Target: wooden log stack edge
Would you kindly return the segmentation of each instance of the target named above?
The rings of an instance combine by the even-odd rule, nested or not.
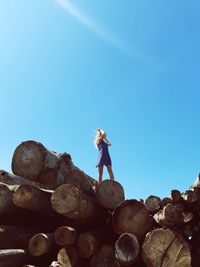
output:
[[[32,140],[23,142],[15,148],[11,162],[13,174],[4,170],[0,170],[0,267],[121,267],[125,266],[136,267],[200,267],[200,175],[198,175],[193,185],[184,192],[174,189],[170,193],[170,195],[162,199],[158,196],[151,195],[145,199],[126,199],[123,187],[118,181],[104,180],[99,186],[96,180],[73,164],[71,155],[67,153],[58,153],[48,149],[41,143]]]

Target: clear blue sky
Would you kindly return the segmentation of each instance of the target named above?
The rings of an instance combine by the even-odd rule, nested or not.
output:
[[[96,1],[92,0],[42,0],[7,0],[0,2],[0,117],[1,126],[0,135],[0,168],[10,171],[11,160],[15,147],[23,141],[32,139],[42,143],[51,150],[70,153],[75,164],[96,179],[98,171],[95,167],[98,152],[93,145],[94,132],[97,127],[103,128],[113,145],[110,149],[115,177],[123,185],[127,198],[145,198],[152,194],[164,197],[170,194],[171,189],[187,190],[194,180],[200,170],[200,122],[200,70],[200,0],[170,0],[166,1],[132,0],[121,1],[107,0]],[[109,177],[105,169],[104,179]]]

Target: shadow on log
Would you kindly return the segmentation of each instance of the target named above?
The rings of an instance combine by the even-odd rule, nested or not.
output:
[[[24,265],[28,259],[27,252],[25,250],[21,249],[3,249],[5,250],[0,250],[0,267],[20,267]]]
[[[115,255],[118,262],[123,266],[128,266],[135,263],[138,259],[139,258],[140,246],[139,242],[137,238],[134,234],[127,233],[123,233],[118,239],[115,244]]]
[[[29,247],[29,251],[32,256],[39,256],[47,254],[52,251],[56,249],[57,247],[54,240],[54,234],[52,233],[39,233],[35,235],[30,239],[28,249]]]

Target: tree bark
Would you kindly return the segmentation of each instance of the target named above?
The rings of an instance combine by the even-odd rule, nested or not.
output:
[[[95,204],[94,199],[91,198],[78,189],[73,186],[69,184],[65,184],[60,186],[53,192],[51,200],[52,206],[55,211],[66,216],[68,218],[70,218],[78,222],[83,223],[88,223],[101,222],[103,212],[102,209]]]
[[[15,205],[14,206],[13,199],[13,191],[18,187],[16,186],[9,186],[5,184],[1,183],[0,184],[0,214],[3,214],[15,212],[19,212],[20,210],[20,208]]]
[[[197,201],[198,199],[197,193],[196,193],[195,189],[192,189],[188,190],[184,193],[182,194],[182,198],[188,203],[193,203]]]
[[[168,204],[172,204],[173,202],[172,198],[168,197],[166,197],[162,199],[160,203],[160,207],[163,208]]]
[[[95,196],[96,189],[98,184],[97,181],[92,178],[86,174],[81,170],[78,168],[74,166],[73,166],[71,171],[65,175],[65,178],[64,183],[66,184],[70,184],[76,187],[81,190],[88,195],[93,197],[94,196]],[[62,168],[61,171],[62,173]]]
[[[132,264],[134,264],[138,259],[139,258],[140,246],[139,242],[137,238],[134,234],[127,233],[123,233],[118,239],[115,244],[115,255],[117,260],[121,265],[126,266]]]
[[[112,210],[119,204],[123,201],[124,201],[124,192],[123,188],[120,183],[119,183],[116,181],[109,180],[105,180],[97,187],[96,198],[99,204],[105,208]]]
[[[48,253],[52,251],[56,246],[55,247],[54,234],[52,233],[38,233],[30,239],[29,246],[29,250],[31,254],[31,255],[36,256],[40,256]]]
[[[76,243],[77,239],[77,232],[74,228],[66,226],[61,226],[56,229],[54,234],[55,236],[55,242],[59,245],[64,247],[67,246],[74,245]]]
[[[0,182],[4,183],[8,185],[31,185],[38,188],[42,187],[40,183],[33,181],[27,179],[13,174],[5,171],[6,170],[0,170]]]
[[[1,225],[0,228],[0,247],[1,249],[18,248],[27,248],[29,243],[29,240],[37,233],[38,229],[38,228],[33,229],[35,228],[30,227],[9,225]]]
[[[153,216],[157,223],[158,223],[163,226],[178,226],[184,223],[184,218],[183,214],[175,205],[171,204],[167,204],[162,210],[160,210]]]
[[[152,214],[153,214],[159,210],[160,206],[161,199],[159,197],[151,195],[151,196],[148,197],[145,201],[145,205],[148,211]]]
[[[28,258],[26,251],[22,249],[2,249],[4,250],[0,250],[0,267],[19,267],[23,266],[26,262]]]
[[[174,267],[178,266],[185,267],[191,267],[191,255],[190,250],[188,244],[181,236],[177,234],[173,231],[169,229],[156,229],[146,235],[145,239],[142,246],[142,257],[147,267]]]
[[[12,170],[14,174],[24,177],[27,179],[32,180],[39,182],[46,188],[52,189],[52,190],[65,183],[79,183],[80,189],[93,196],[96,189],[97,181],[87,175],[82,171],[75,166],[74,165],[69,154],[65,153],[61,153],[59,154],[53,151],[47,149],[40,143],[33,141],[27,141],[21,143],[15,150],[12,160]]]
[[[149,212],[144,205],[144,204],[139,201],[133,199],[131,200],[126,200],[119,205],[114,209],[112,221],[115,231],[119,234],[126,233],[128,232],[136,235],[139,240],[143,240],[143,239],[147,232],[151,230],[152,226],[152,219]]]
[[[54,212],[51,205],[51,196],[53,191],[43,190],[34,187],[30,185],[19,185],[13,196],[13,201],[15,205],[24,208],[40,212],[47,214],[51,214],[54,213]]]
[[[178,190],[172,190],[171,193],[171,197],[173,201],[173,203],[181,202],[182,200],[181,192]]]

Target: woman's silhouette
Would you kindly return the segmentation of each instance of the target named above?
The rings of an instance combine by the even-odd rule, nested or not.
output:
[[[109,153],[108,146],[111,146],[111,144],[106,138],[106,134],[102,129],[98,128],[96,133],[95,144],[99,151],[97,166],[95,167],[98,167],[98,179],[99,185],[102,181],[103,172],[103,168],[104,164],[106,166],[111,180],[114,180],[114,177],[112,169],[112,164],[111,159]]]

